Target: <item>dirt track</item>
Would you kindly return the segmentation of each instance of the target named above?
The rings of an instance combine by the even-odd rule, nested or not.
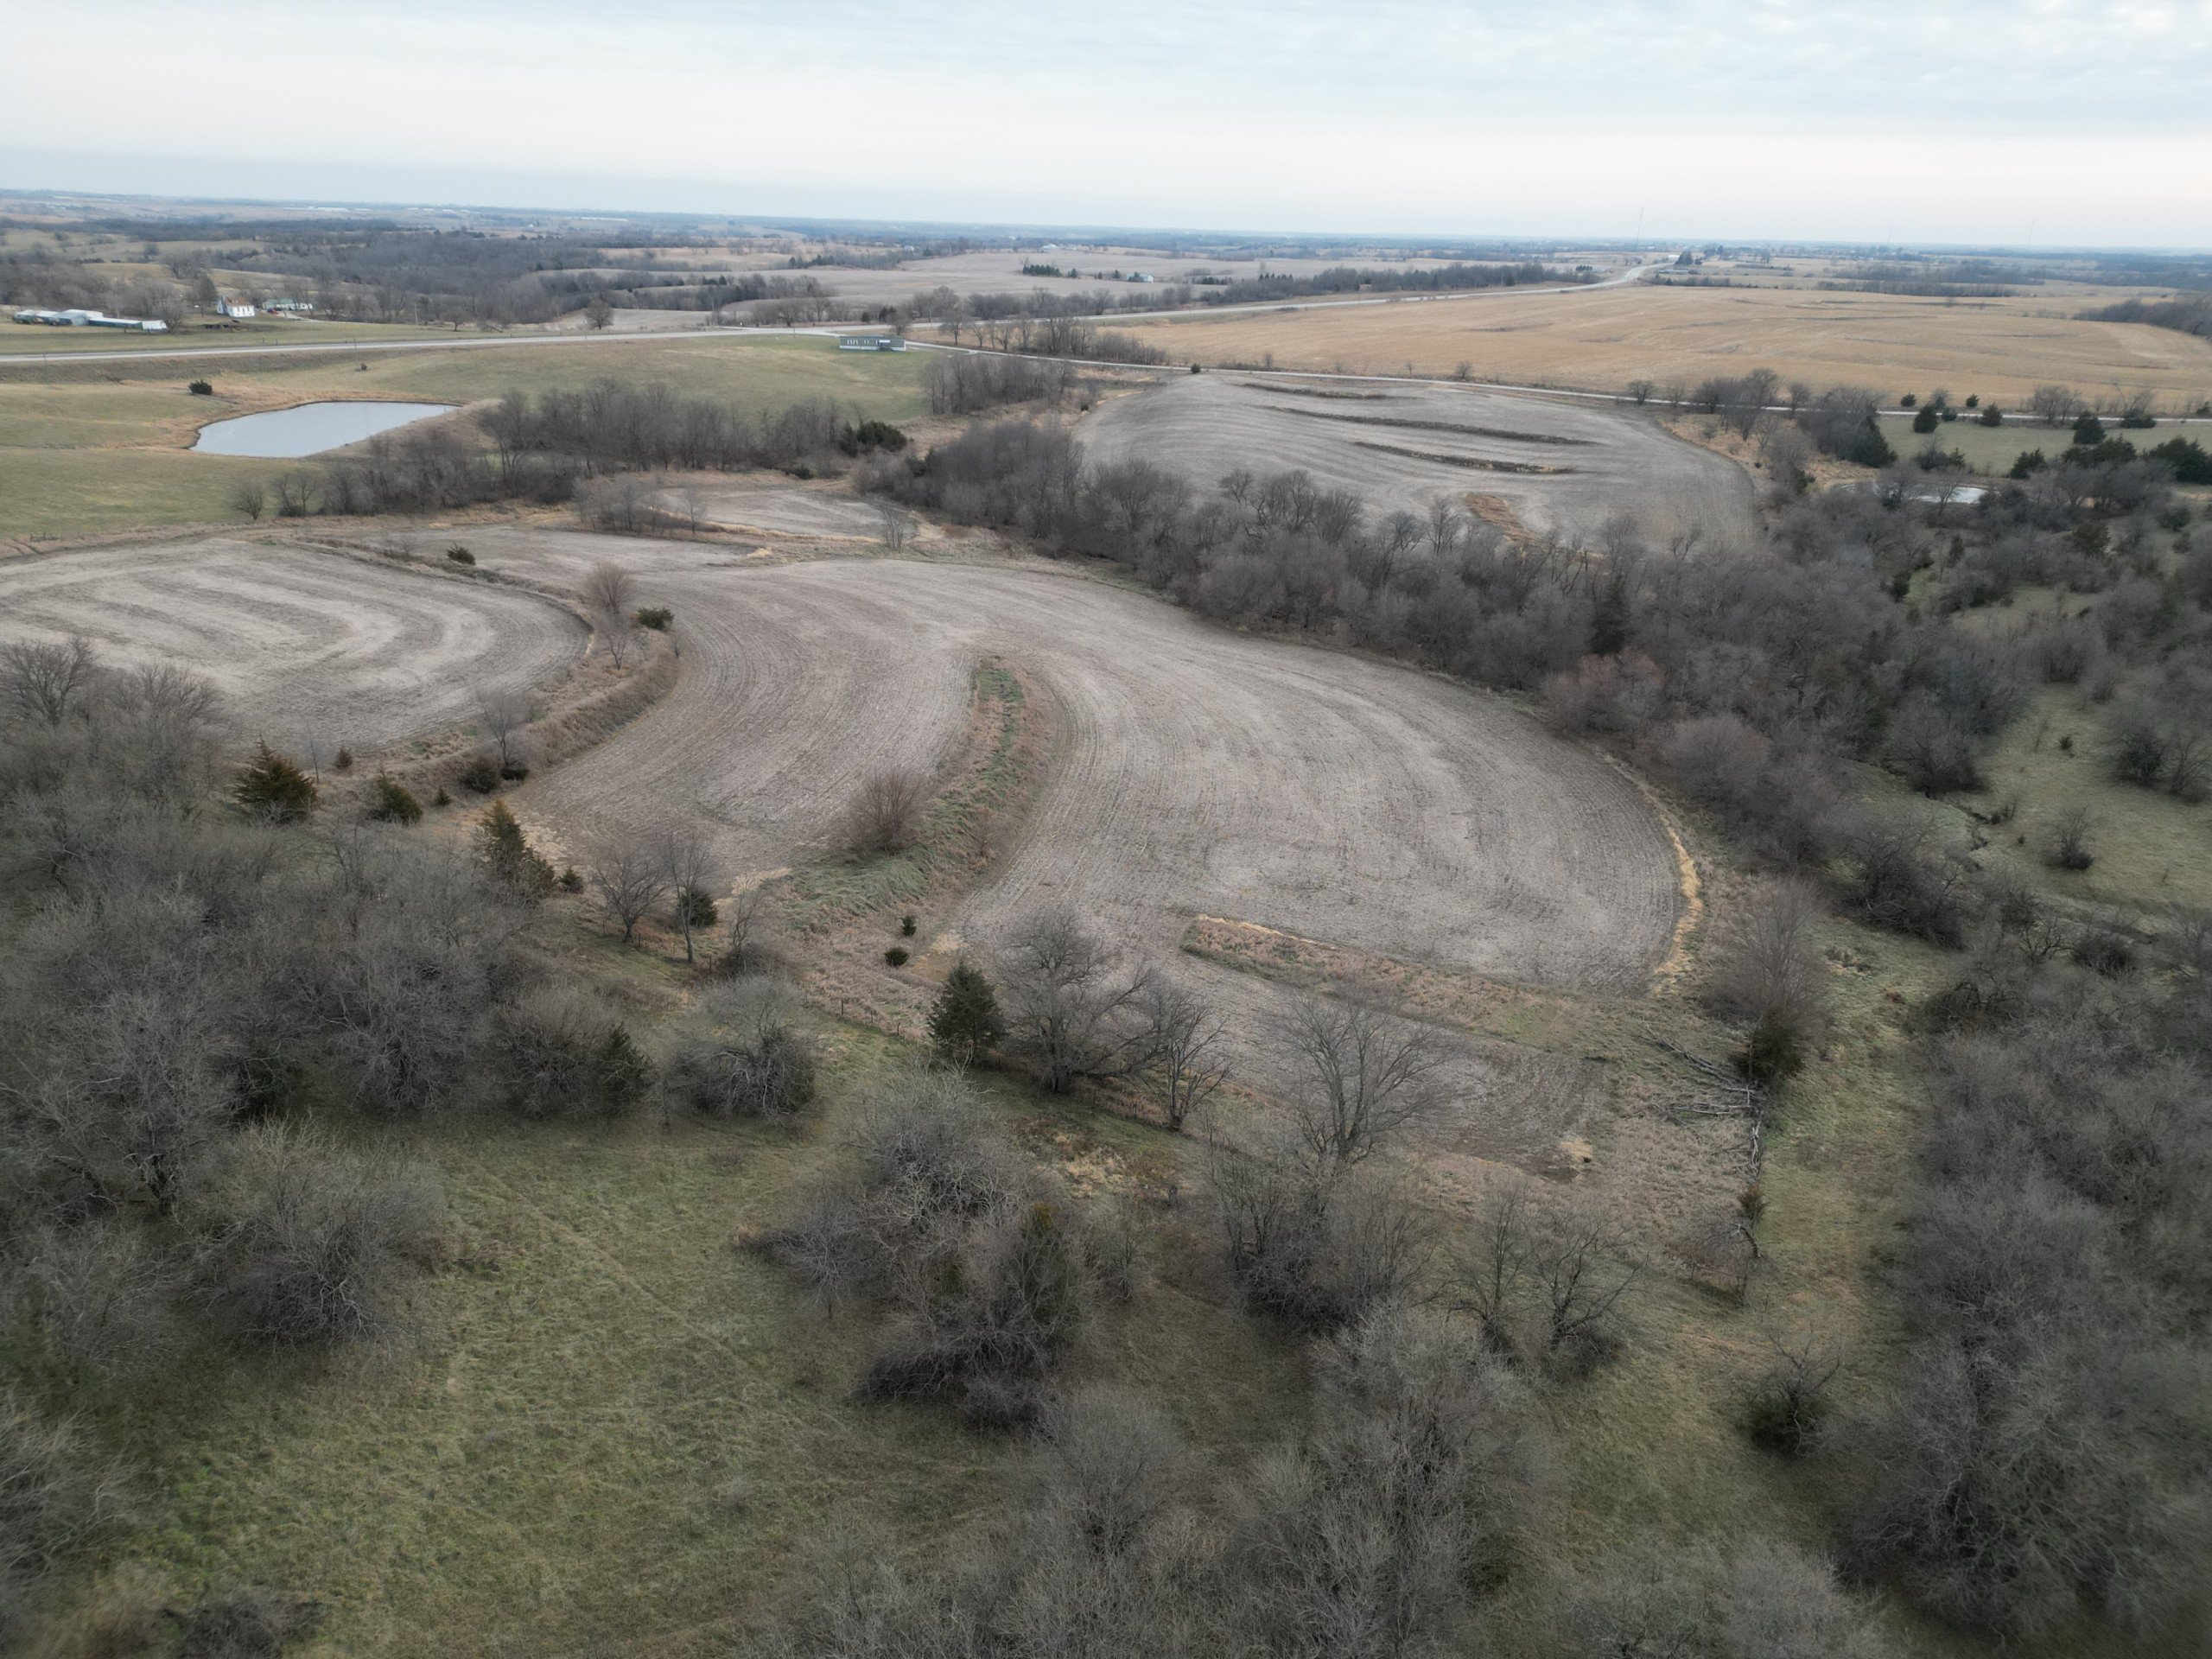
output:
[[[387,568],[365,557],[212,537],[183,543],[63,552],[0,561],[0,641],[89,635],[111,663],[178,663],[216,682],[251,732],[297,750],[313,739],[327,756],[342,743],[365,753],[469,723],[480,690],[528,689],[560,677],[582,652],[585,629],[556,605],[512,589]]]
[[[1419,507],[1438,495],[1483,494],[1504,498],[1529,530],[1589,542],[1612,513],[1626,511],[1656,539],[1698,526],[1708,543],[1745,543],[1754,531],[1752,493],[1747,475],[1732,462],[1672,437],[1643,416],[1481,390],[1253,380],[1229,371],[1172,378],[1154,389],[1106,401],[1077,429],[1091,456],[1102,461],[1147,459],[1209,487],[1232,467],[1304,468],[1326,486],[1348,488],[1380,511]]]

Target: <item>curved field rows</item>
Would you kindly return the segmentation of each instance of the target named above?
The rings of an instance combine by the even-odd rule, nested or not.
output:
[[[1052,690],[1065,725],[1051,776],[1020,846],[967,905],[963,925],[988,936],[1014,914],[1046,901],[1071,904],[1146,944],[1171,945],[1194,913],[1227,915],[1383,954],[1535,982],[1617,990],[1638,985],[1666,945],[1676,915],[1676,868],[1668,836],[1631,783],[1503,702],[1431,676],[1333,652],[1224,632],[1147,597],[1047,571],[868,559],[745,565],[702,544],[495,531],[473,538],[480,559],[561,582],[599,557],[635,569],[643,601],[675,607],[686,672],[672,694],[620,734],[522,791],[538,814],[565,827],[633,826],[695,813],[713,821],[728,856],[747,868],[776,868],[821,848],[863,777],[885,765],[931,762],[959,739],[974,662],[986,653],[1018,660]]]
[[[724,528],[789,535],[875,538],[880,534],[882,517],[875,504],[857,497],[842,484],[817,488],[792,483],[708,481],[658,492],[654,504],[664,511],[684,518],[696,509],[702,522]]]
[[[825,850],[841,812],[871,770],[944,757],[960,740],[974,662],[986,653],[1016,660],[1048,686],[1060,718],[1054,759],[1021,836],[951,915],[929,917],[925,944],[995,946],[1028,910],[1065,904],[1230,1014],[1241,1077],[1266,1089],[1288,1084],[1266,1030],[1291,1004],[1283,987],[1179,950],[1194,916],[1224,916],[1398,958],[1525,982],[1603,991],[1637,990],[1667,948],[1677,913],[1676,865],[1669,838],[1631,782],[1500,701],[1440,679],[1338,653],[1225,632],[1146,597],[1046,570],[861,560],[766,565],[694,543],[491,530],[471,537],[480,560],[558,582],[606,557],[635,569],[642,601],[674,606],[685,673],[671,696],[595,750],[530,780],[515,799],[525,819],[569,853],[591,835],[688,818],[710,826],[733,871],[775,871]],[[1574,1060],[1471,1041],[1454,1043],[1448,1082],[1458,1103],[1441,1146],[1543,1165],[1590,1109],[1591,1081]]]
[[[1250,380],[1232,371],[1173,378],[1153,389],[1103,402],[1077,429],[1090,454],[1100,461],[1145,459],[1208,488],[1237,466],[1264,472],[1301,467],[1326,486],[1349,489],[1379,512],[1418,507],[1438,495],[1483,494],[1503,498],[1530,530],[1590,543],[1611,515],[1625,511],[1656,539],[1697,528],[1708,543],[1748,543],[1755,529],[1751,480],[1734,462],[1673,437],[1648,419],[1613,409],[1576,406],[1537,397],[1475,390]]]
[[[59,552],[0,562],[0,642],[87,635],[112,664],[175,664],[199,673],[220,687],[247,730],[296,750],[312,740],[327,755],[343,744],[365,753],[470,723],[482,690],[525,690],[560,677],[582,653],[588,635],[579,621],[556,605],[516,590],[404,570],[335,553],[215,538],[175,543]]]

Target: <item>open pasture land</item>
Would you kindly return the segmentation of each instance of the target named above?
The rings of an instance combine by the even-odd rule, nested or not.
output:
[[[874,1334],[867,1319],[823,1317],[782,1269],[733,1247],[741,1230],[778,1224],[859,1125],[858,1097],[894,1054],[872,1033],[833,1030],[818,1121],[802,1131],[685,1120],[612,1128],[499,1124],[391,1130],[398,1144],[435,1166],[452,1212],[454,1257],[410,1309],[413,1343],[397,1363],[315,1370],[199,1355],[147,1384],[118,1428],[148,1473],[129,1555],[180,1605],[234,1582],[302,1586],[326,1610],[308,1654],[419,1655],[424,1659],[526,1659],[595,1654],[721,1659],[817,1562],[824,1541],[855,1533],[925,1552],[1003,1494],[1020,1452],[1014,1444],[967,1432],[950,1415],[852,1399]],[[1176,1282],[1148,1292],[1086,1363],[1103,1380],[1162,1391],[1195,1445],[1229,1452],[1261,1421],[1296,1411],[1302,1382],[1292,1345],[1225,1300]],[[1160,1138],[1108,1117],[1044,1119],[1025,1090],[983,1083],[1044,1154],[1150,1175]],[[635,996],[661,1012],[679,993],[630,959]]]
[[[480,693],[529,690],[563,677],[583,652],[586,629],[562,607],[526,593],[480,582],[397,569],[369,558],[282,545],[213,538],[172,543],[67,551],[0,560],[0,643],[89,636],[110,663],[181,665],[217,683],[252,736],[264,736],[299,753],[312,741],[327,758],[343,745],[364,753],[438,734],[474,721]]]
[[[1104,402],[1078,429],[1096,461],[1147,460],[1209,489],[1231,468],[1306,469],[1323,486],[1347,489],[1382,512],[1471,493],[1503,499],[1530,531],[1589,542],[1610,516],[1624,511],[1656,538],[1697,527],[1708,543],[1745,543],[1755,529],[1749,476],[1731,461],[1668,435],[1655,422],[1623,410],[1470,389],[1254,379],[1230,373],[1174,377],[1154,389]]]
[[[1979,473],[2005,474],[2023,453],[2039,449],[2048,460],[2056,461],[2073,442],[2071,423],[2054,427],[2016,411],[1997,427],[1984,427],[1970,410],[1954,421],[1940,423],[1933,434],[1915,432],[1912,414],[1887,414],[1879,418],[1884,435],[1899,457],[1911,458],[1932,445],[1942,451],[1961,454],[1968,467]],[[2128,441],[2141,454],[2178,437],[2212,446],[2212,423],[2201,419],[2165,419],[2149,429],[2125,429],[2107,422],[2107,435]]]
[[[1953,300],[1799,289],[1670,288],[1640,283],[1585,292],[1512,290],[1484,296],[1482,303],[1414,303],[1227,316],[1133,319],[1121,325],[1179,361],[1445,378],[1465,364],[1475,379],[1618,392],[1639,378],[1663,385],[1764,367],[1815,387],[1861,385],[1888,398],[1939,387],[2018,405],[2040,384],[2067,383],[2094,399],[2142,389],[2164,406],[2192,406],[2212,396],[2212,342],[2149,325],[2082,321],[2069,314],[2090,302],[2036,298]]]
[[[182,361],[0,367],[0,538],[93,534],[123,528],[242,519],[230,498],[242,482],[266,481],[302,464],[188,454],[200,425],[213,420],[322,399],[368,397],[466,404],[516,391],[532,395],[609,378],[664,383],[683,395],[716,397],[754,413],[770,413],[806,398],[830,397],[855,417],[910,422],[926,408],[921,387],[925,353],[855,355],[820,337],[632,340],[601,345],[547,343],[504,348]],[[186,386],[200,377],[213,384],[213,396],[194,397]]]

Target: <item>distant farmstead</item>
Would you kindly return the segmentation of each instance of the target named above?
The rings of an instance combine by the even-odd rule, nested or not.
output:
[[[110,316],[97,309],[72,308],[64,310],[28,309],[16,311],[12,317],[16,323],[61,327],[88,327],[118,328],[151,333],[167,332],[166,321]]]
[[[845,334],[838,337],[839,349],[844,351],[885,351],[903,352],[908,349],[908,341],[901,336],[876,334]]]
[[[226,296],[218,297],[214,308],[219,315],[233,320],[245,320],[255,317],[257,308],[253,303],[234,300]]]

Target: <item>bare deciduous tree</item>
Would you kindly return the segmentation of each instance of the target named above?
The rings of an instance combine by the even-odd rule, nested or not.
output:
[[[313,1131],[270,1124],[245,1131],[214,1200],[224,1211],[218,1250],[207,1268],[217,1313],[239,1333],[265,1344],[296,1346],[372,1339],[386,1335],[394,1319],[397,1285],[433,1249],[442,1216],[443,1198],[427,1167],[356,1154]]]
[[[719,971],[742,976],[765,971],[770,957],[762,941],[766,926],[765,891],[756,885],[733,895],[721,909],[728,944],[718,963]]]
[[[1079,1076],[1118,1076],[1140,1068],[1151,1058],[1142,1007],[1152,980],[1146,971],[1123,972],[1116,953],[1070,911],[1054,909],[1032,913],[1015,928],[1001,966],[1010,1043],[1027,1056],[1040,1086],[1055,1092],[1065,1092]]]
[[[1227,1064],[1219,1046],[1226,1027],[1223,1016],[1187,991],[1164,980],[1154,980],[1147,988],[1141,1003],[1154,1065],[1162,1092],[1162,1109],[1168,1128],[1180,1132],[1192,1114],[1203,1107],[1226,1079]]]
[[[893,767],[877,771],[865,779],[848,813],[847,843],[855,852],[891,853],[903,850],[915,840],[930,791],[927,776],[914,768]]]
[[[912,539],[914,524],[907,515],[893,505],[887,502],[878,505],[880,542],[886,550],[895,553],[903,550]]]
[[[695,937],[698,926],[710,924],[713,893],[722,880],[721,867],[709,839],[696,824],[688,823],[664,830],[656,840],[655,848],[660,876],[675,899],[675,915],[683,939],[686,963],[696,962]]]
[[[1540,1239],[1535,1259],[1536,1281],[1542,1295],[1546,1351],[1554,1363],[1577,1372],[1590,1370],[1616,1352],[1619,1344],[1617,1320],[1618,1305],[1638,1274],[1635,1266],[1621,1267],[1615,1257],[1616,1236],[1614,1226],[1592,1205],[1574,1205],[1553,1218]]]
[[[1821,910],[1816,894],[1802,882],[1777,881],[1749,901],[1733,907],[1716,927],[1702,998],[1713,1012],[1758,1035],[1765,1046],[1787,1045],[1789,1065],[1759,1069],[1785,1076],[1818,1039],[1827,1018],[1829,973],[1818,951],[1815,931]]]
[[[1487,1340],[1502,1351],[1576,1375],[1593,1368],[1617,1352],[1619,1344],[1618,1305],[1637,1273],[1617,1260],[1614,1230],[1594,1207],[1575,1203],[1539,1208],[1524,1183],[1494,1192],[1459,1256],[1457,1281],[1462,1310],[1474,1314]]]
[[[0,693],[19,715],[57,728],[68,715],[82,709],[99,671],[92,643],[81,635],[60,642],[16,641],[0,650]]]
[[[487,689],[478,693],[479,725],[493,750],[493,760],[503,778],[515,778],[527,769],[524,734],[531,717],[531,705],[525,695],[510,690]]]
[[[656,849],[632,836],[611,831],[596,841],[588,856],[584,874],[592,889],[611,918],[620,925],[625,943],[632,942],[637,925],[669,891],[664,864]]]
[[[2047,385],[2036,387],[2029,400],[2029,410],[2048,426],[2056,427],[2073,421],[2082,406],[2082,399],[2073,388],[2059,385]]]
[[[624,668],[635,643],[632,618],[627,613],[601,610],[594,612],[594,626],[612,666],[619,671]]]
[[[587,606],[594,612],[626,616],[632,607],[635,593],[635,581],[632,573],[620,565],[604,560],[591,566],[584,574],[582,591]]]
[[[1302,1062],[1305,1074],[1294,1108],[1300,1133],[1313,1154],[1348,1165],[1366,1159],[1383,1143],[1433,1113],[1442,1102],[1438,1072],[1444,1059],[1433,1030],[1370,1001],[1329,1001],[1309,996],[1285,1021],[1282,1034],[1287,1050]]]

